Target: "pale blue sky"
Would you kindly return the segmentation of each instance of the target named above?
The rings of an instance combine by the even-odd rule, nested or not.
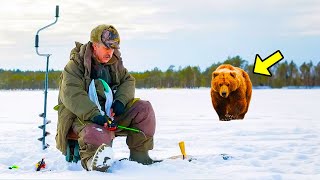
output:
[[[118,29],[121,39],[121,51],[124,63],[129,71],[141,71],[150,70],[157,67],[164,71],[171,65],[184,67],[188,65],[199,66],[203,70],[216,62],[225,60],[228,56],[232,57],[238,55],[253,64],[256,53],[265,58],[277,50],[281,51],[286,60],[292,60],[299,65],[303,62],[312,61],[317,64],[320,60],[320,0],[271,0],[267,1],[247,0],[226,0],[222,1],[212,0],[126,0],[109,1],[105,0],[93,1],[68,1],[64,0],[56,1],[34,0],[29,1],[17,0],[9,1],[3,1],[0,7],[0,68],[7,69],[38,70],[45,70],[45,57],[36,56],[34,45],[34,37],[38,29],[54,21],[55,11],[55,5],[60,5],[60,18],[56,24],[40,33],[40,44],[39,51],[45,53],[51,53],[49,69],[62,70],[69,59],[69,53],[74,45],[74,41],[85,43],[89,40],[90,30],[99,24],[112,24]]]

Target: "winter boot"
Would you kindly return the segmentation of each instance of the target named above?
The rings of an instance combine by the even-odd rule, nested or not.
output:
[[[104,172],[106,172],[110,166],[111,166],[114,161],[114,157],[112,148],[106,145],[107,144],[103,144],[101,145],[100,145],[95,154],[92,158],[92,162],[91,159],[90,158],[89,162],[91,161],[91,165],[87,168],[90,170]]]
[[[161,160],[153,160],[149,157],[148,152],[149,151],[140,151],[130,150],[130,155],[129,160],[131,161],[135,161],[144,165],[149,165],[159,162],[163,161]]]

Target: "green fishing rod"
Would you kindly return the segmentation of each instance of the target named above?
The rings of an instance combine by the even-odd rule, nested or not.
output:
[[[123,126],[118,125],[117,128],[125,130],[132,131],[138,133],[143,132],[141,130],[133,128],[130,128]]]
[[[131,128],[119,125],[117,125],[114,121],[110,119],[107,124],[108,124],[107,127],[108,130],[110,131],[114,131],[118,129],[121,129],[130,131],[138,133],[143,132],[140,130],[135,128]]]

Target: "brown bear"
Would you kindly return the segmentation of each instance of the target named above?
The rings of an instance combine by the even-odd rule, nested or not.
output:
[[[252,92],[252,84],[250,80],[249,75],[243,70],[241,68],[235,67],[229,64],[222,64],[212,73],[211,90],[211,97],[213,106],[217,113],[219,117],[220,121],[228,121],[236,119],[243,119],[248,110]]]

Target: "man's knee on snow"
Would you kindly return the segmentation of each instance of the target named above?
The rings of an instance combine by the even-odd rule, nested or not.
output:
[[[134,118],[132,123],[134,127],[135,127],[141,130],[148,136],[153,137],[155,133],[155,128],[156,124],[155,115],[153,108],[150,102],[149,101],[145,101],[141,100],[137,102],[136,107],[137,105],[136,109],[138,112],[137,116]]]
[[[98,147],[103,143],[111,146],[112,141],[114,138],[114,132],[106,130],[105,128],[99,125],[95,124],[91,124],[89,125],[88,125],[81,131],[79,135],[82,136],[83,136],[84,143],[93,145],[97,147]]]

